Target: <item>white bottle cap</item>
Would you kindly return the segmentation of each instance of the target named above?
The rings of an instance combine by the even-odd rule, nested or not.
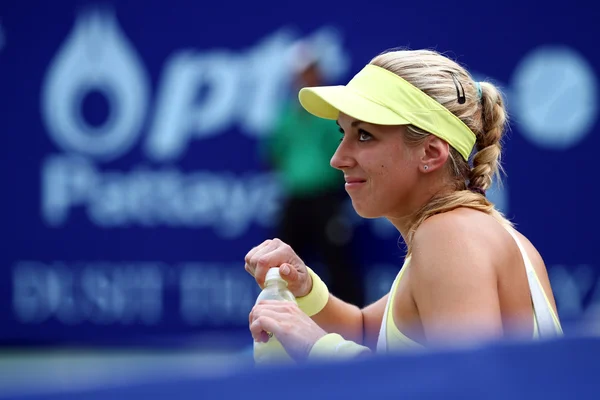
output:
[[[265,281],[276,279],[282,279],[280,274],[279,267],[274,267],[276,268],[270,268],[267,273],[266,276]]]

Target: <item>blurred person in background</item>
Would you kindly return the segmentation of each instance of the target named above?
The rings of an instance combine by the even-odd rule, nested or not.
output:
[[[334,122],[315,117],[304,110],[297,99],[297,90],[305,86],[318,86],[324,83],[317,53],[308,43],[299,43],[292,55],[294,96],[283,105],[274,129],[261,144],[261,153],[268,166],[278,173],[283,185],[284,199],[276,236],[292,246],[301,254],[309,254],[320,259],[327,273],[329,287],[339,298],[352,304],[363,305],[364,290],[362,286],[357,265],[351,251],[352,227],[345,223],[343,204],[346,197],[343,188],[343,174],[329,166],[329,161],[339,143],[339,139],[335,134],[338,128]]]
[[[501,141],[507,126],[507,115],[500,91],[492,83],[475,81],[461,65],[435,51],[388,51],[376,57],[345,86],[303,88],[300,92],[300,102],[312,114],[339,123],[342,138],[330,164],[344,173],[347,191],[358,214],[365,218],[385,217],[397,228],[407,245],[407,254],[388,295],[364,308],[342,301],[331,294],[317,274],[307,267],[291,246],[280,240],[267,240],[247,253],[245,269],[261,284],[269,267],[278,267],[299,304],[268,301],[257,304],[250,313],[250,329],[255,341],[268,341],[267,331],[274,333],[289,354],[298,361],[318,357],[353,357],[375,351],[382,353],[406,350],[471,345],[502,339],[526,340],[561,337],[562,331],[544,261],[532,243],[486,199],[486,190],[500,170]]]

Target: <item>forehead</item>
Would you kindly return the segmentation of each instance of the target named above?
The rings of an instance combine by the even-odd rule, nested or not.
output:
[[[356,127],[362,124],[367,124],[367,123],[345,114],[341,112],[339,112],[339,114],[338,118],[336,122],[339,126],[345,126]]]
[[[355,118],[340,112],[338,118],[336,122],[341,128],[345,129],[362,128],[362,129],[374,131],[382,133],[395,133],[397,134],[403,132],[407,127],[403,125],[381,125],[369,123]]]

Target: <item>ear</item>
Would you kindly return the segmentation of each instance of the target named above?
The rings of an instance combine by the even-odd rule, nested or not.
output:
[[[420,170],[426,173],[434,171],[442,167],[446,162],[449,156],[449,146],[447,142],[431,134],[424,142],[420,160]]]

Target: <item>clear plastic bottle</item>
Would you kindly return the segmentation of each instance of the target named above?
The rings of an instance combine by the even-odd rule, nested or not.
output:
[[[268,342],[254,342],[254,359],[256,364],[290,363],[294,362],[274,335],[270,333]],[[296,303],[296,299],[287,287],[287,282],[282,279],[278,268],[270,268],[266,275],[264,288],[257,298],[256,303],[262,300],[269,300],[290,301]]]

